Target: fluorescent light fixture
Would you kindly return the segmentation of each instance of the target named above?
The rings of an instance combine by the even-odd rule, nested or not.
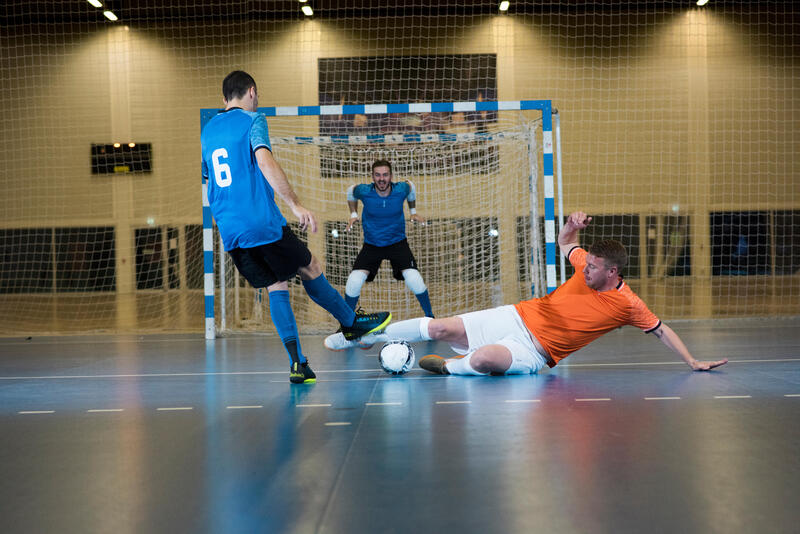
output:
[[[117,142],[113,144],[114,148],[120,148],[121,146],[121,144]]]
[[[103,12],[104,16],[111,21],[117,21],[118,17],[111,11],[107,10]]]
[[[707,4],[709,0],[698,0],[697,2],[697,6],[703,6]]]
[[[87,0],[93,7],[98,8],[102,7],[102,3],[98,0]]]
[[[499,5],[499,11],[504,12],[508,10],[510,3],[508,0],[503,0]]]
[[[309,0],[297,0],[301,3],[305,3]]]
[[[301,9],[303,13],[307,16],[312,16],[313,14],[313,10],[310,5],[304,4]]]
[[[131,142],[129,144],[128,142],[128,147],[133,148],[136,146],[135,143]]]

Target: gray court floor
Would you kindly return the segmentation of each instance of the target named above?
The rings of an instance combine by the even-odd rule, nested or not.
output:
[[[326,352],[319,336],[305,336],[301,343],[320,379],[316,385],[292,386],[288,383],[288,361],[276,337],[245,335],[205,342],[200,335],[67,337],[0,340],[0,468],[0,532],[241,533],[426,533],[607,532],[798,533],[800,479],[800,319],[670,323],[699,359],[730,358],[731,363],[711,373],[693,373],[657,340],[631,328],[615,331],[541,375],[506,377],[440,377],[416,368],[406,376],[392,377],[379,370],[373,351]],[[449,352],[445,345],[417,344],[417,355]]]

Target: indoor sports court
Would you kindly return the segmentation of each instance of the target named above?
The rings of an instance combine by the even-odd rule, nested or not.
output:
[[[0,396],[2,532],[395,533],[639,532],[796,533],[800,464],[800,155],[800,13],[792,3],[739,0],[610,2],[449,0],[433,4],[417,1],[210,1],[37,0],[7,3],[0,12],[3,79],[0,181]],[[200,168],[201,131],[224,107],[221,80],[235,68],[250,72],[257,83],[258,109],[269,126],[269,149],[319,229],[304,231],[283,199],[276,203],[338,293],[346,294],[354,262],[367,237],[360,220],[348,230],[348,187],[372,183],[371,163],[391,161],[394,181],[413,184],[420,223],[404,212],[405,232],[437,319],[545,296],[579,273],[559,252],[556,238],[570,212],[585,211],[593,222],[578,234],[581,245],[614,238],[628,251],[623,280],[700,360],[730,360],[709,372],[693,372],[664,342],[631,326],[614,330],[537,375],[441,376],[419,368],[420,357],[455,355],[445,342],[415,342],[415,363],[406,374],[390,375],[379,365],[380,344],[334,352],[322,343],[340,324],[311,299],[299,277],[287,281],[301,349],[316,374],[316,383],[290,384],[289,360],[270,294],[247,283],[227,254]],[[394,323],[423,315],[416,291],[384,262],[375,279],[359,288],[358,307],[391,311]],[[231,179],[231,169],[216,159],[209,180]]]

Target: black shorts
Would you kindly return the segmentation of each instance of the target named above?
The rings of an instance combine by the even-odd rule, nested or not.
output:
[[[283,227],[283,235],[278,241],[250,248],[236,248],[228,251],[239,272],[255,288],[267,287],[278,282],[288,281],[296,275],[299,268],[309,265],[312,259],[312,254],[303,242],[299,240],[288,225]]]
[[[402,271],[406,269],[417,269],[417,264],[406,239],[388,246],[380,247],[364,243],[353,265],[353,270],[363,270],[368,271],[367,283],[373,281],[383,260],[389,260],[391,264],[393,275],[396,280],[403,280]]]

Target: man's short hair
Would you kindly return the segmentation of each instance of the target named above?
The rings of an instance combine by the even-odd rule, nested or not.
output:
[[[623,245],[619,241],[608,239],[595,242],[589,249],[588,253],[596,257],[603,258],[606,269],[615,265],[620,273],[627,264],[627,253]]]
[[[372,165],[372,172],[374,173],[375,169],[378,167],[382,167],[384,166],[389,168],[390,175],[392,172],[392,167],[390,162],[386,160],[376,160]]]
[[[226,101],[230,101],[234,99],[242,98],[246,94],[250,87],[256,87],[256,81],[246,72],[237,70],[228,74],[223,81],[222,86],[223,95]]]

